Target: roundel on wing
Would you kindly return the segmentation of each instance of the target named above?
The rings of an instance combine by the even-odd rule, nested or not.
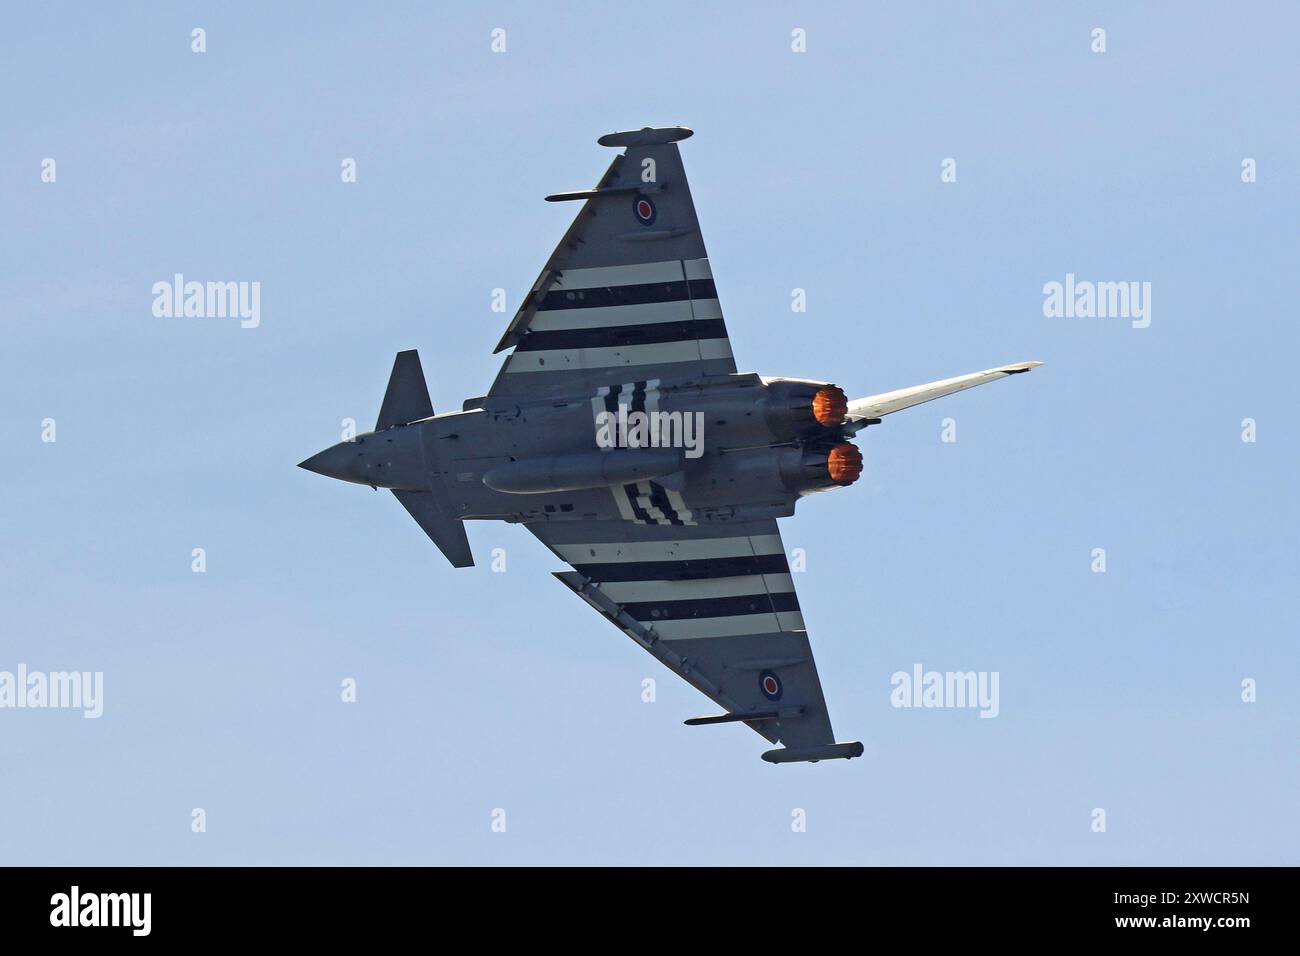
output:
[[[647,226],[652,225],[656,219],[657,211],[652,201],[644,196],[639,196],[634,203],[634,212],[639,222]]]
[[[779,677],[773,671],[762,671],[759,676],[759,686],[760,690],[765,697],[772,701],[779,701],[783,693],[783,686]]]

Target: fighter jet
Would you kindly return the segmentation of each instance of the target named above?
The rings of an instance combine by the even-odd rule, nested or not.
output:
[[[610,133],[597,142],[621,150],[594,188],[546,196],[549,202],[581,202],[580,210],[512,319],[495,351],[511,350],[486,396],[465,401],[461,410],[435,415],[417,351],[398,352],[374,430],[333,446],[300,463],[310,472],[390,491],[456,568],[474,565],[463,521],[489,519],[521,524],[572,569],[554,575],[594,611],[723,709],[685,722],[690,726],[743,723],[775,745],[762,759],[778,763],[860,757],[861,742],[836,742],[776,519],[792,516],[801,497],[853,485],[862,472],[862,456],[853,438],[888,415],[983,383],[1026,372],[1041,363],[1023,362],[853,400],[835,383],[738,372],[677,143],[692,135],[691,129],[673,127]]]

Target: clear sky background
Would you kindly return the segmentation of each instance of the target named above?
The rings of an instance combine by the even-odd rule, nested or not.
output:
[[[0,34],[0,332],[0,604],[0,669],[104,671],[105,713],[0,710],[0,863],[1296,864],[1297,742],[1296,278],[1300,174],[1295,8],[1286,4],[661,4],[627,13],[596,4],[39,4],[6,9]],[[550,579],[559,562],[518,526],[471,524],[478,568],[454,571],[390,495],[326,480],[294,465],[339,438],[341,418],[372,425],[395,351],[418,347],[439,411],[485,391],[501,362],[490,354],[509,318],[489,308],[500,286],[512,313],[576,210],[541,197],[592,185],[611,158],[594,138],[611,130],[680,123],[697,131],[682,149],[740,368],[838,382],[854,397],[1029,358],[1044,368],[891,417],[861,436],[868,469],[857,486],[805,501],[782,534],[809,557],[797,584],[838,739],[865,741],[864,759],[774,767],[758,760],[767,743],[742,726],[685,728],[682,719],[716,709]],[[913,666],[1000,672],[1001,714],[891,708],[890,675]],[[152,317],[151,285],[174,275],[262,283],[262,324]],[[1151,324],[1044,317],[1042,285],[1066,276],[1152,283]],[[358,183],[340,182],[342,158],[357,159]],[[340,703],[340,681],[357,680],[358,703]],[[1258,183],[1241,182],[1242,158],[1257,159]],[[657,702],[641,702],[642,678],[658,678]],[[791,314],[793,288],[807,289],[808,312]],[[207,53],[190,52],[194,26],[207,29]],[[940,442],[942,418],[957,420],[957,443]],[[957,159],[958,182],[939,182],[944,158]],[[43,158],[57,160],[57,183],[39,181]],[[194,547],[207,549],[207,573],[190,572]],[[1107,52],[1090,51],[1092,28],[1107,29]],[[793,28],[807,30],[807,53],[790,52]],[[507,833],[490,832],[492,809],[506,809]],[[507,53],[490,52],[494,27],[507,30]],[[1258,421],[1258,442],[1240,440],[1244,417]],[[194,807],[207,811],[207,833],[190,832]],[[41,442],[42,419],[57,420],[57,442]],[[500,547],[509,570],[492,574],[489,551]],[[1096,547],[1107,549],[1107,573],[1090,571]],[[1107,811],[1107,832],[1091,832],[1093,808]]]

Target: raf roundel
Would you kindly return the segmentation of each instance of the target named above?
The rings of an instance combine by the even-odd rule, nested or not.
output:
[[[647,226],[652,225],[655,221],[658,212],[650,199],[643,197],[638,197],[634,204],[634,211],[638,221]]]
[[[759,676],[759,684],[760,690],[767,699],[774,701],[779,701],[783,693],[783,686],[778,676],[773,671],[764,671]]]

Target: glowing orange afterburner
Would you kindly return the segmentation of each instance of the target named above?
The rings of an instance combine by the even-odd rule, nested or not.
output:
[[[863,458],[859,449],[851,443],[842,443],[833,447],[829,453],[827,461],[827,468],[831,479],[840,486],[847,486],[852,484],[860,477],[863,467]]]
[[[814,416],[822,426],[831,427],[844,423],[846,417],[848,404],[845,393],[836,385],[825,385],[813,397],[812,407]]]

